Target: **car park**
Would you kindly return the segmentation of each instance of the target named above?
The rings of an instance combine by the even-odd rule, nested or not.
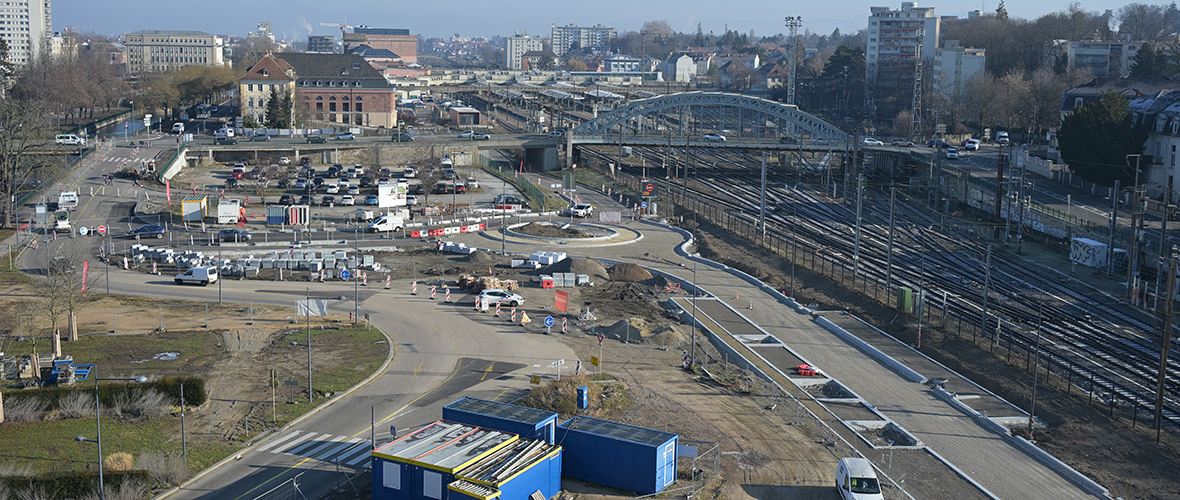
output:
[[[326,195],[321,198],[321,206],[330,207],[334,206],[336,202],[336,198],[330,195]]]
[[[334,137],[334,140],[343,141],[352,140],[356,139],[355,138],[354,134],[350,133],[342,133],[344,134],[339,134]]]
[[[280,196],[278,204],[283,205],[289,206],[294,205],[295,200],[293,195],[288,194],[284,194]]]
[[[157,224],[149,224],[147,225],[143,225],[128,232],[128,236],[133,237],[153,237],[161,240],[166,232],[167,232],[165,227]]]
[[[714,133],[707,133],[703,135],[702,140],[709,142],[726,142],[726,137],[720,134]]]
[[[340,200],[340,206],[355,206],[355,200],[352,195],[343,195]]]
[[[892,146],[901,147],[910,147],[914,146],[913,142],[906,139],[893,139],[891,143]]]
[[[959,155],[957,149],[954,147],[948,147],[945,152],[945,158],[949,160],[954,158],[955,160],[959,159]]]
[[[478,300],[491,306],[502,304],[514,307],[518,306],[524,303],[525,299],[520,295],[501,289],[485,289],[480,294]]]
[[[208,266],[199,266],[188,269],[183,273],[175,275],[174,279],[177,284],[198,284],[206,286],[217,281],[218,277],[218,272],[216,267]]]
[[[866,137],[861,143],[865,146],[883,146],[884,144],[883,142],[874,138],[870,137]]]
[[[306,142],[310,144],[322,144],[327,142],[327,139],[325,137],[318,135],[312,135],[308,136]]]
[[[252,236],[250,233],[244,230],[236,228],[227,228],[219,230],[218,239],[222,242],[247,242],[251,240]]]

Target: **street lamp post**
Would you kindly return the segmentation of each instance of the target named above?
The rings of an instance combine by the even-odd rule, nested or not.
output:
[[[103,460],[101,434],[101,413],[98,388],[98,381],[133,381],[137,383],[143,383],[147,381],[147,378],[143,376],[132,378],[100,378],[96,376],[97,368],[95,365],[90,371],[91,376],[94,376],[95,403],[96,415],[96,439],[89,439],[83,436],[78,436],[74,439],[79,442],[93,442],[97,444],[98,458],[99,482],[99,496],[100,500],[105,500],[105,491],[103,480]]]

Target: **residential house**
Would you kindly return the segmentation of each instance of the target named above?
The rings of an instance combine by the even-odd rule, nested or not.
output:
[[[277,96],[281,98],[284,93],[293,90],[295,81],[293,68],[285,60],[279,59],[270,54],[266,54],[245,73],[238,78],[240,102],[240,115],[244,118],[249,117],[259,124],[264,123],[266,119],[265,115],[267,104],[271,98]],[[291,101],[294,102],[294,94]]]

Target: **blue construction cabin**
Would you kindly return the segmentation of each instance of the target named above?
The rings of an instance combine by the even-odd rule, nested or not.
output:
[[[579,415],[566,421],[557,426],[557,443],[563,449],[563,476],[647,495],[659,492],[676,480],[678,435]]]
[[[549,444],[554,444],[558,413],[504,403],[485,400],[469,397],[465,397],[450,404],[442,409],[442,419],[462,423],[517,434],[520,438],[543,441]]]

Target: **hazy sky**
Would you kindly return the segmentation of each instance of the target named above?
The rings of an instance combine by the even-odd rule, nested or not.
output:
[[[803,16],[803,29],[827,35],[836,27],[848,33],[865,27],[870,6],[900,7],[901,1],[868,3],[857,0],[790,2],[762,0],[652,0],[638,1],[602,0],[594,1],[520,0],[509,2],[490,0],[447,0],[439,2],[404,2],[365,0],[338,1],[322,0],[277,0],[161,2],[144,0],[52,0],[53,29],[59,32],[67,26],[114,36],[142,29],[195,30],[216,34],[245,36],[261,21],[269,21],[277,38],[305,40],[307,34],[339,34],[339,30],[319,23],[332,23],[406,29],[429,37],[510,35],[517,31],[549,37],[551,24],[591,26],[599,24],[636,32],[646,20],[666,20],[677,31],[693,33],[700,22],[704,31],[720,34],[727,28],[745,33],[753,29],[757,37],[784,32],[784,16]],[[1067,8],[1069,1],[1016,0],[1005,3],[1011,16],[1029,19]],[[934,6],[938,15],[965,17],[969,10],[995,11],[998,0],[918,2],[918,6]],[[1091,11],[1117,10],[1130,1],[1103,0],[1082,2],[1082,8]],[[1167,4],[1164,0],[1147,4]]]

